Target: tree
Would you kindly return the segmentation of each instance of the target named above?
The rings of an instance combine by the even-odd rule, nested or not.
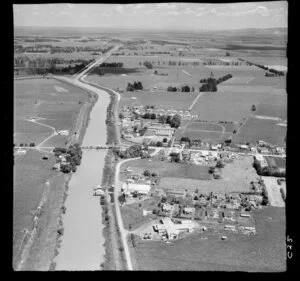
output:
[[[153,112],[150,116],[151,119],[156,119],[156,114],[154,113]]]
[[[169,140],[166,138],[164,138],[163,141],[165,143]]]
[[[190,144],[191,140],[187,137],[181,137],[181,141],[184,142],[189,142]]]
[[[119,118],[121,119],[125,118],[124,117],[123,113],[119,113]]]
[[[159,122],[164,123],[162,124],[166,123],[167,117],[166,115],[161,115],[159,118]]]
[[[162,142],[158,141],[156,144],[157,147],[162,147],[163,146]]]
[[[223,160],[218,160],[216,166],[216,168],[224,168],[225,166],[222,161]]]
[[[251,108],[252,113],[254,111],[256,111],[256,106],[253,104]]]
[[[153,177],[157,177],[157,173],[154,172],[150,175]]]
[[[149,177],[151,173],[150,172],[149,170],[145,170],[143,174],[144,176]]]

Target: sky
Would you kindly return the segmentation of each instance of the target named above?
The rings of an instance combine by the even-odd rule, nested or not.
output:
[[[271,2],[259,2],[219,4],[180,3],[122,4],[34,4],[13,5],[14,25],[19,26],[64,27],[115,27],[130,28],[181,29],[204,30],[217,30],[251,28],[268,28],[287,27],[287,16],[288,5],[286,1],[273,1]]]

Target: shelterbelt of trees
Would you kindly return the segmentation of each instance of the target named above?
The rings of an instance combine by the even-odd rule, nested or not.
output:
[[[250,65],[254,65],[260,68],[268,71],[272,73],[276,76],[283,76],[285,75],[283,71],[279,71],[268,67],[263,65],[253,63],[249,61],[244,60],[239,58],[240,61],[246,62],[246,64],[252,66]],[[271,76],[270,74],[266,74],[266,76]]]

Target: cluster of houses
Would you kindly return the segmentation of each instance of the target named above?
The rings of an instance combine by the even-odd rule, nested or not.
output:
[[[222,225],[226,230],[236,231],[240,230],[240,232],[248,234],[251,233],[255,233],[255,228],[253,227],[253,223],[250,211],[245,206],[245,200],[254,208],[259,208],[262,201],[262,196],[253,194],[247,195],[234,193],[223,195],[225,194],[216,194],[212,193],[209,195],[205,195],[195,196],[194,200],[185,201],[184,204],[180,203],[174,203],[173,199],[167,199],[167,201],[159,204],[159,212],[155,211],[156,214],[165,218],[176,218],[194,221],[201,221],[201,223],[217,223]],[[181,194],[177,189],[176,192],[172,191],[167,191],[166,194],[177,197],[186,195],[186,191],[181,190]]]
[[[259,140],[256,145],[257,146],[252,145],[242,144],[237,146],[241,149],[241,151],[253,153],[268,154],[279,155],[284,156],[286,155],[286,151],[285,148],[276,146],[268,143],[262,140]]]

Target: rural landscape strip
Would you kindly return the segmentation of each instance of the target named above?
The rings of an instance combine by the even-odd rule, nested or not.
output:
[[[98,47],[79,47],[92,51],[83,60],[70,61],[74,47],[53,47],[52,43],[47,44],[47,63],[56,55],[65,56],[69,52],[68,57],[62,60],[58,58],[50,66],[41,61],[23,59],[14,61],[22,66],[16,68],[15,74],[52,73],[37,81],[16,81],[17,107],[20,111],[16,116],[23,133],[16,131],[14,149],[19,179],[14,189],[17,201],[27,199],[15,209],[17,217],[14,221],[14,270],[56,270],[63,267],[90,268],[108,270],[260,270],[284,270],[284,219],[286,194],[285,173],[286,152],[284,135],[287,130],[275,122],[285,122],[286,94],[284,89],[286,72],[278,72],[272,58],[255,55],[249,57],[250,62],[238,59],[246,55],[234,49],[225,52],[226,33],[221,35],[222,43],[216,39],[213,44],[196,34],[183,34],[177,41],[131,38],[105,39],[105,47],[93,42]],[[79,223],[83,231],[85,221],[93,224],[92,219],[97,219],[98,198],[100,203],[103,234],[91,236],[101,229],[90,227],[95,231],[82,234],[82,239],[89,239],[84,246],[85,255],[94,259],[85,265],[68,257],[76,246],[64,231],[64,222],[69,234],[73,226],[67,220],[76,210],[70,208],[68,216],[62,218],[70,202],[77,202],[72,192],[68,192],[70,179],[80,163],[82,151],[93,150],[91,154],[101,149],[99,163],[102,168],[102,183],[93,187],[95,197],[90,197],[89,189],[84,189],[78,202],[90,202],[94,209],[79,209],[86,219]],[[66,130],[56,132],[55,127],[44,125],[41,117],[32,117],[39,126],[33,126],[27,122],[21,127],[24,115],[37,114],[38,110],[51,120],[53,115],[62,116],[60,126]],[[41,45],[23,48],[24,37],[17,38],[15,47],[20,53],[28,51],[39,53]],[[97,173],[98,164],[85,163],[74,179],[85,180],[82,170]],[[234,31],[236,35],[259,42],[256,35]],[[72,91],[61,88],[59,82],[75,86]],[[100,124],[96,118],[86,130],[91,116],[101,116]],[[90,186],[99,181],[98,177],[89,176]],[[275,29],[280,36],[272,35],[272,40],[280,38],[285,31]],[[43,37],[35,37],[27,42],[43,42]],[[38,139],[39,145],[19,142]],[[91,143],[81,146],[87,130],[87,138]],[[69,135],[68,140],[64,137],[51,138],[56,134]],[[37,186],[46,179],[49,186]],[[49,134],[42,126],[53,130],[53,135]],[[95,41],[99,39],[84,38],[84,42]],[[220,89],[215,86],[229,79]],[[25,193],[21,186],[32,186]],[[146,54],[167,54],[167,56],[150,56]],[[26,177],[29,170],[36,179]],[[55,38],[54,42],[73,41]],[[34,102],[42,88],[43,95]],[[48,153],[55,153],[55,157],[48,158]],[[103,238],[104,246],[96,243]],[[34,217],[32,229],[30,212]],[[79,254],[83,249],[79,247],[75,249]],[[265,65],[255,65],[258,60]],[[68,194],[72,195],[64,205]],[[179,71],[187,74],[177,76]],[[110,60],[104,63],[117,50]]]

